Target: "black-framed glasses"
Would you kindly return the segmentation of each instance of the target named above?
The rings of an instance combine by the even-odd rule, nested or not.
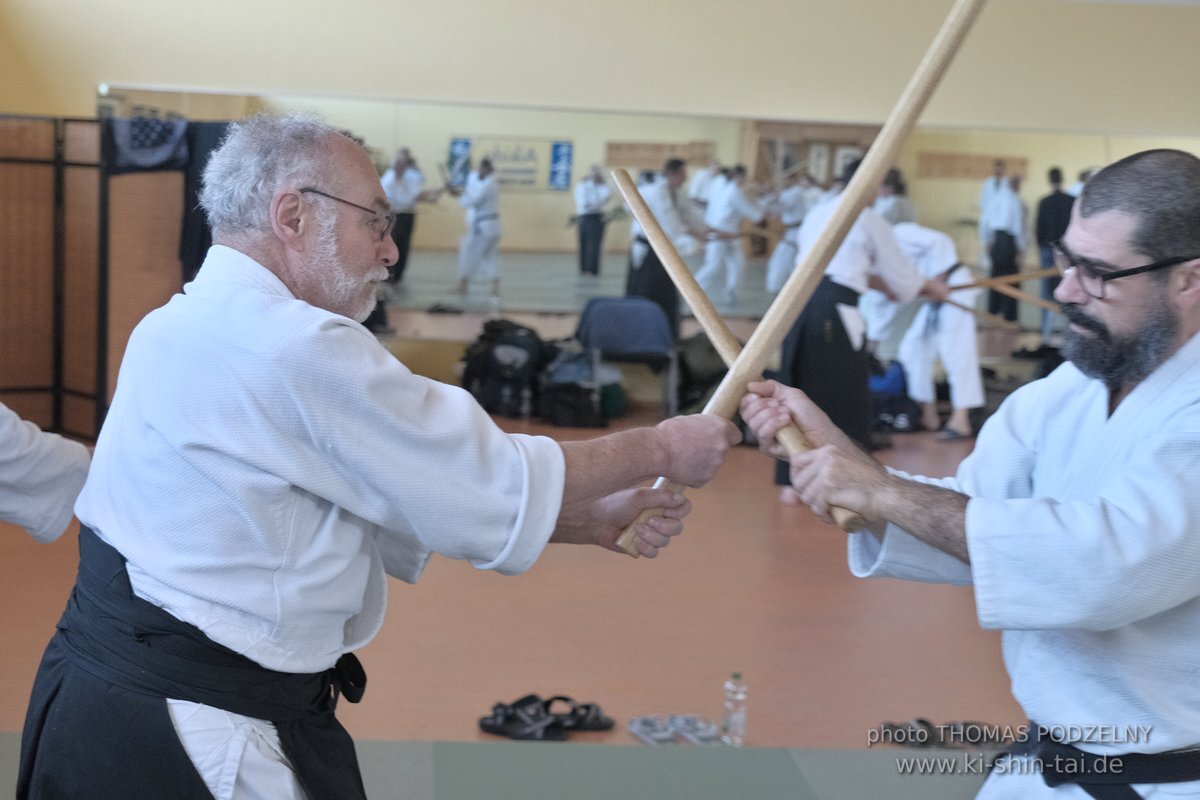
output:
[[[1081,287],[1090,297],[1103,300],[1105,293],[1105,284],[1112,280],[1175,266],[1193,260],[1200,259],[1200,255],[1184,257],[1172,257],[1141,266],[1122,269],[1113,269],[1092,260],[1072,254],[1061,240],[1050,244],[1055,266],[1065,279],[1068,270],[1075,270],[1076,277]]]
[[[312,193],[336,201],[365,212],[371,215],[373,219],[369,225],[374,232],[378,233],[380,243],[385,240],[394,225],[396,220],[396,214],[389,212],[382,212],[376,209],[366,207],[345,199],[311,187],[298,189],[302,193]]]

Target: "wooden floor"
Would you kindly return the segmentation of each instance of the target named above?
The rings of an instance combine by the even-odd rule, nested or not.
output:
[[[551,546],[530,572],[515,578],[480,572],[461,562],[436,558],[417,587],[392,582],[389,616],[377,640],[359,653],[371,677],[366,700],[359,706],[344,704],[339,714],[357,739],[475,742],[486,739],[475,723],[494,704],[529,693],[564,694],[600,704],[619,724],[609,733],[576,735],[577,740],[609,744],[633,744],[624,724],[633,716],[657,713],[720,714],[722,680],[733,670],[743,671],[749,686],[748,743],[754,746],[792,748],[865,748],[868,731],[882,722],[924,717],[937,722],[966,719],[1015,724],[1022,718],[1008,691],[996,634],[978,630],[970,589],[854,579],[845,570],[845,535],[816,521],[806,510],[778,505],[768,458],[745,446],[736,450],[711,485],[690,495],[696,507],[684,535],[656,560],[638,560],[588,547]],[[75,531],[53,545],[37,545],[12,526],[0,526],[0,623],[6,644],[0,652],[0,732],[19,732],[36,664],[69,592],[75,567]],[[887,463],[931,474],[947,474],[971,446],[935,442],[929,434],[895,436],[895,448],[880,454]],[[596,433],[505,421],[505,427],[569,439]]]

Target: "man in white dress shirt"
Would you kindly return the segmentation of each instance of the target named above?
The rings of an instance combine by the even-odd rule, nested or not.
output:
[[[1014,274],[1019,271],[1019,264],[1026,245],[1026,228],[1022,201],[1013,189],[1010,180],[1005,177],[1005,161],[997,159],[994,166],[994,175],[986,180],[980,195],[979,238],[991,264],[991,276],[997,277]],[[991,290],[988,301],[988,312],[1004,316],[1008,321],[1017,321],[1017,299]]]
[[[86,479],[90,457],[87,447],[52,433],[43,432],[31,422],[22,419],[4,404],[0,403],[0,520],[19,525],[38,541],[49,542],[59,537],[68,526],[72,517],[75,500]]]
[[[667,492],[627,488],[661,473],[687,486],[707,482],[739,434],[730,422],[702,416],[675,417],[653,427],[562,445],[546,437],[504,434],[464,390],[414,375],[360,325],[395,254],[388,203],[365,151],[312,116],[294,115],[237,122],[206,168],[202,199],[216,241],[195,281],[140,323],[130,338],[91,472],[78,503],[81,558],[76,588],[40,667],[25,723],[18,798],[364,798],[352,741],[333,714],[338,696],[360,698],[366,678],[352,651],[368,643],[383,626],[388,576],[415,583],[433,552],[508,574],[527,570],[549,541],[597,544],[612,549],[620,528],[647,507],[666,509],[639,528],[636,548],[651,557],[679,531],[687,500]]]
[[[467,232],[460,241],[458,294],[466,294],[471,280],[477,277],[490,281],[492,296],[499,296],[500,279],[499,246],[502,230],[499,218],[499,189],[491,159],[482,158],[477,169],[469,174],[465,188],[458,193],[460,205],[466,209]]]
[[[724,270],[724,300],[731,306],[736,305],[738,284],[745,264],[745,252],[742,240],[739,235],[740,225],[743,219],[756,223],[763,221],[764,209],[760,204],[747,198],[743,188],[746,176],[746,168],[739,164],[731,169],[729,178],[711,191],[703,219],[710,231],[706,244],[704,263],[696,275],[697,282],[708,291],[719,277]]]
[[[397,150],[392,166],[381,176],[380,182],[396,220],[392,229],[391,236],[398,249],[397,261],[389,270],[388,282],[394,286],[401,283],[406,269],[414,226],[416,204],[425,197],[424,177],[407,147],[402,147]]]
[[[1069,360],[1046,378],[1019,388],[984,425],[974,451],[951,478],[929,479],[886,470],[855,447],[804,395],[772,383],[752,383],[741,414],[772,454],[776,430],[791,419],[801,427],[815,449],[791,458],[791,479],[805,502],[827,520],[831,505],[859,511],[872,527],[849,538],[850,565],[855,575],[972,584],[980,625],[1003,631],[1004,656],[1016,698],[1035,726],[992,771],[978,796],[990,800],[1200,797],[1200,535],[1200,179],[1200,159],[1179,150],[1154,150],[1135,154],[1099,171],[1085,186],[1055,259],[1064,277],[1054,293],[1068,322],[1062,353]]]
[[[604,214],[606,205],[612,197],[612,191],[605,181],[603,173],[598,165],[594,165],[586,176],[577,183],[574,190],[580,253],[580,274],[597,276],[599,274],[605,224]]]

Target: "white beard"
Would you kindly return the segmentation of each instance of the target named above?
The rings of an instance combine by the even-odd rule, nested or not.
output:
[[[375,285],[389,277],[387,268],[381,266],[362,277],[351,274],[339,255],[335,218],[330,215],[321,218],[309,265],[314,277],[324,288],[329,301],[329,310],[342,314],[361,323],[370,315],[376,304]]]

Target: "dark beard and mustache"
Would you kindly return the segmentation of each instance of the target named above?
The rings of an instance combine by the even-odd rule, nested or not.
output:
[[[1080,310],[1076,304],[1064,304],[1061,311],[1069,322],[1094,334],[1090,336],[1066,329],[1061,354],[1087,376],[1100,380],[1111,390],[1138,383],[1164,362],[1170,353],[1178,335],[1179,319],[1165,301],[1130,335],[1116,338],[1103,323]]]

